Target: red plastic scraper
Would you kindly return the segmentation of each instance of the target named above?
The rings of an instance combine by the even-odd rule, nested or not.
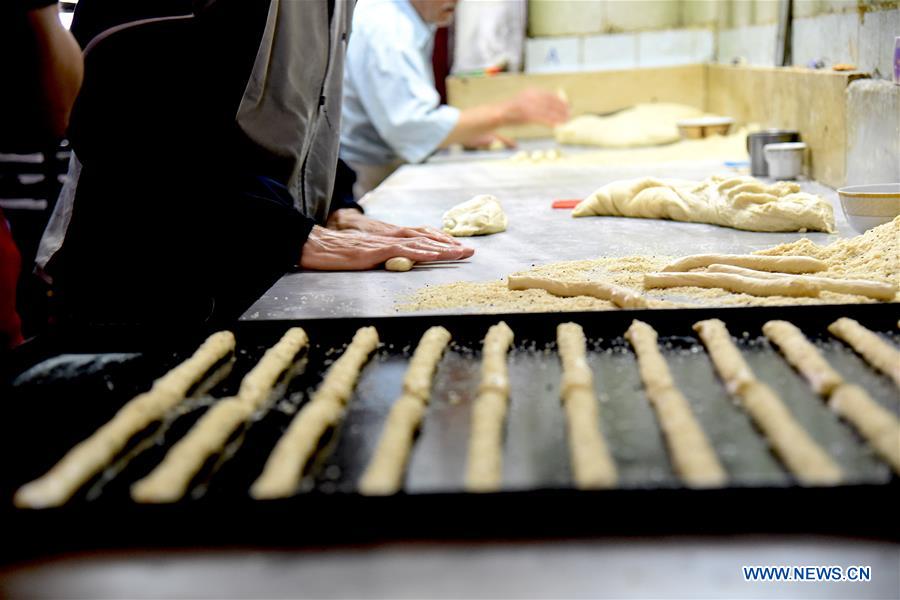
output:
[[[572,209],[582,201],[579,199],[560,199],[552,201],[552,209]]]

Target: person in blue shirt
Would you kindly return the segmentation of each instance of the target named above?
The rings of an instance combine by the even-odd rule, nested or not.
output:
[[[345,62],[340,157],[356,172],[357,180],[354,191],[357,198],[377,185],[402,163],[419,163],[438,149],[457,144],[472,147],[483,147],[498,139],[510,146],[509,141],[493,133],[499,127],[528,123],[538,123],[551,126],[567,121],[569,114],[567,102],[550,91],[530,89],[507,101],[483,105],[463,110],[442,104],[434,83],[431,60],[435,30],[451,21],[458,0],[358,0]]]

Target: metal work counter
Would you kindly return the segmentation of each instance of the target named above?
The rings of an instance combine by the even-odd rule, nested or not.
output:
[[[554,199],[584,198],[600,186],[619,179],[648,176],[701,179],[711,174],[729,172],[719,161],[671,163],[652,165],[582,166],[479,161],[450,160],[402,167],[366,198],[364,204],[368,216],[401,225],[429,225],[440,227],[442,215],[447,209],[478,194],[491,193],[499,198],[509,218],[508,231],[495,235],[463,239],[477,251],[467,263],[416,267],[408,273],[393,273],[380,270],[364,272],[298,272],[285,275],[244,314],[243,320],[301,319],[337,317],[374,317],[396,315],[395,303],[426,284],[499,279],[534,265],[566,260],[642,254],[681,255],[705,252],[744,253],[805,237],[822,245],[838,237],[822,233],[755,233],[708,225],[657,220],[606,217],[572,218],[569,210],[554,210],[549,206]],[[803,188],[833,202],[839,237],[855,235],[842,214],[835,191],[813,182],[802,182]]]

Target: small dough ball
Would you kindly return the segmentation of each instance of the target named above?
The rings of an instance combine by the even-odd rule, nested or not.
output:
[[[414,261],[404,257],[395,257],[386,261],[385,265],[385,269],[389,271],[400,272],[408,271],[414,266]]]

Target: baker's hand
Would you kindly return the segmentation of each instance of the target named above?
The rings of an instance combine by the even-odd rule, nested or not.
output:
[[[457,244],[453,245],[443,243],[427,237],[396,237],[376,235],[356,230],[337,231],[315,225],[303,247],[299,266],[305,269],[331,271],[365,270],[374,268],[394,257],[404,257],[417,262],[425,262],[441,260],[454,260],[467,258],[474,253],[474,249]]]
[[[456,238],[446,234],[435,228],[426,226],[414,227],[403,227],[370,218],[355,209],[348,208],[337,210],[330,215],[327,224],[328,228],[343,231],[357,231],[382,236],[397,238],[418,238],[422,237],[453,246],[463,246]]]
[[[569,104],[559,94],[539,89],[531,88],[523,91],[507,103],[507,117],[512,124],[536,123],[548,126],[554,126],[566,122],[570,117]]]

